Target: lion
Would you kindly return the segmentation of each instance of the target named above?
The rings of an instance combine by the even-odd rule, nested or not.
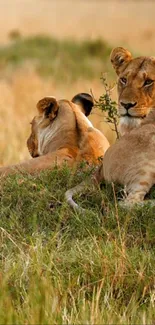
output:
[[[144,198],[151,188],[155,183],[155,110],[153,110],[148,115],[141,123],[138,127],[131,130],[121,137],[111,146],[107,150],[103,158],[103,162],[89,181],[85,181],[79,185],[67,191],[65,195],[67,202],[75,209],[82,209],[73,201],[72,196],[80,192],[85,189],[85,187],[93,183],[98,185],[102,180],[109,183],[113,182],[124,186],[126,194],[123,201],[120,202],[122,206],[128,207],[132,207],[136,204],[140,204],[145,203]],[[154,206],[154,202],[153,200],[149,202]]]
[[[106,152],[103,158],[103,162],[91,179],[78,185],[74,188],[66,192],[65,196],[68,203],[75,209],[79,209],[78,205],[73,201],[72,197],[74,194],[82,191],[84,187],[93,181],[98,184],[102,181],[118,183],[124,186],[126,191],[127,195],[122,204],[126,206],[131,206],[137,203],[141,203],[150,189],[155,183],[155,152],[154,154],[155,139],[155,57],[144,57],[144,56],[133,58],[129,51],[121,47],[113,48],[111,55],[111,62],[118,76],[118,109],[120,117],[119,125],[119,129],[121,136]]]
[[[51,169],[57,166],[61,167],[65,162],[69,167],[73,167],[76,164],[82,161],[85,161],[89,164],[99,164],[99,157],[105,156],[104,155],[109,146],[109,142],[106,138],[100,131],[93,127],[92,123],[87,118],[91,111],[93,106],[93,99],[89,94],[81,93],[73,97],[72,101],[64,100],[57,100],[53,97],[43,97],[37,104],[38,115],[34,117],[31,123],[31,133],[27,141],[28,150],[33,158],[15,165],[8,166],[0,168],[0,175],[5,176],[12,173],[19,172],[27,172],[31,174],[42,171],[42,170]]]
[[[123,135],[127,132],[140,125],[141,123],[149,113],[152,108],[155,108],[155,57],[148,57],[142,56],[135,58],[132,57],[131,53],[127,50],[121,47],[116,47],[118,48],[113,49],[111,55],[111,61],[114,68],[118,76],[117,93],[118,91],[118,109],[120,117],[119,124],[119,130],[121,135]]]

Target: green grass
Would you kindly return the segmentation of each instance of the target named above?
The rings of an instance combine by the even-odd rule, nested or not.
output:
[[[59,40],[45,36],[34,36],[36,37],[24,38],[18,38],[8,44],[8,45],[0,47],[0,67],[2,72],[9,68],[14,69],[19,68],[27,62],[31,63],[39,74],[46,77],[52,77],[60,82],[76,80],[81,77],[81,78],[92,79],[100,76],[101,72],[111,69],[109,60],[109,56],[111,49],[109,45],[102,40],[85,40],[81,41],[67,40]]]
[[[72,175],[69,169],[65,167],[61,170],[54,169],[54,171],[41,173],[38,177],[33,176],[19,175],[9,177],[5,180],[1,180],[0,195],[1,206],[0,211],[0,245],[1,249],[0,260],[0,324],[115,324],[153,324],[155,320],[155,252],[154,248],[155,240],[155,208],[144,207],[126,211],[116,206],[111,186],[102,186],[102,189],[91,189],[85,193],[76,197],[76,201],[82,206],[86,208],[86,212],[74,213],[64,201],[64,194],[67,189],[76,184],[88,176],[90,171],[86,171],[81,167],[76,175]],[[119,188],[116,195],[120,196]],[[151,196],[155,195],[153,190]]]

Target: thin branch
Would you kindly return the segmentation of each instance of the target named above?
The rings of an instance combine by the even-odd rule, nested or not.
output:
[[[91,93],[93,97],[95,103],[95,107],[99,108],[102,112],[104,112],[103,111],[107,113],[107,117],[106,115],[105,118],[106,122],[113,124],[114,128],[113,130],[117,133],[116,134],[117,138],[119,138],[118,125],[118,118],[117,107],[117,103],[111,99],[111,93],[113,90],[115,86],[114,84],[111,88],[107,83],[105,75],[102,75],[101,80],[102,80],[105,92],[104,94],[100,96],[98,101],[95,99],[93,93],[91,89]]]
[[[95,97],[93,93],[92,89],[90,89],[90,93],[93,99],[94,103],[97,103],[97,99],[95,99]]]

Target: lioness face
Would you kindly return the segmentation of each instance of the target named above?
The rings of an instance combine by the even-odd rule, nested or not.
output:
[[[122,48],[117,48],[112,51],[111,57],[111,61],[116,72],[118,76],[118,107],[120,118],[120,132],[122,135],[140,124],[141,124],[142,120],[147,116],[151,109],[155,108],[155,58],[151,57],[140,57],[133,59],[130,52]]]

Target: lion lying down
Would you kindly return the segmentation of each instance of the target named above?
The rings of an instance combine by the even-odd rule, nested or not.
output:
[[[131,204],[142,202],[146,194],[155,182],[155,57],[147,57],[141,56],[134,59],[128,50],[121,47],[116,47],[111,54],[111,62],[118,76],[118,82],[117,86],[118,96],[118,111],[120,116],[119,125],[120,133],[122,137],[113,145],[108,149],[103,159],[103,163],[95,176],[98,182],[104,180],[108,182],[114,182],[122,184],[126,187],[127,197],[124,202],[125,205],[133,205]],[[78,206],[72,199],[73,194],[81,192],[86,184],[82,184],[66,192],[66,198],[69,204],[74,208],[78,208]]]
[[[131,206],[136,203],[141,203],[148,192],[155,183],[155,110],[152,110],[149,114],[144,120],[141,125],[120,138],[120,139],[107,150],[103,158],[103,163],[98,169],[94,176],[95,182],[99,183],[102,181],[119,183],[125,186],[127,195],[123,203],[126,206]],[[83,190],[87,184],[84,182],[72,189],[66,192],[66,198],[68,203],[75,209],[79,209],[78,205],[73,201],[72,196]],[[91,178],[91,183],[93,181]]]
[[[119,129],[122,137],[113,145],[108,149],[103,159],[103,163],[95,176],[98,182],[104,180],[108,182],[115,182],[124,185],[126,188],[127,196],[123,204],[130,205],[137,203],[142,202],[146,194],[155,182],[155,58],[141,56],[134,59],[129,51],[121,47],[116,47],[111,54],[111,62],[118,76],[118,111],[120,116]],[[72,199],[72,195],[81,191],[85,185],[82,184],[66,192],[66,198],[72,207],[77,208],[79,207]]]
[[[90,113],[93,106],[93,101],[90,95],[83,93],[75,96],[72,100],[73,101],[63,100],[56,101],[56,99],[52,97],[46,97],[40,100],[37,105],[38,113],[31,122],[32,126],[31,134],[27,142],[28,149],[33,159],[25,161],[16,165],[8,166],[0,168],[0,175],[5,176],[11,173],[22,171],[24,171],[32,174],[47,169],[51,169],[56,166],[61,166],[65,163],[72,167],[76,163],[84,160],[89,163],[98,164],[99,162],[98,158],[103,156],[109,145],[108,141],[104,135],[99,130],[95,129],[87,117]]]

